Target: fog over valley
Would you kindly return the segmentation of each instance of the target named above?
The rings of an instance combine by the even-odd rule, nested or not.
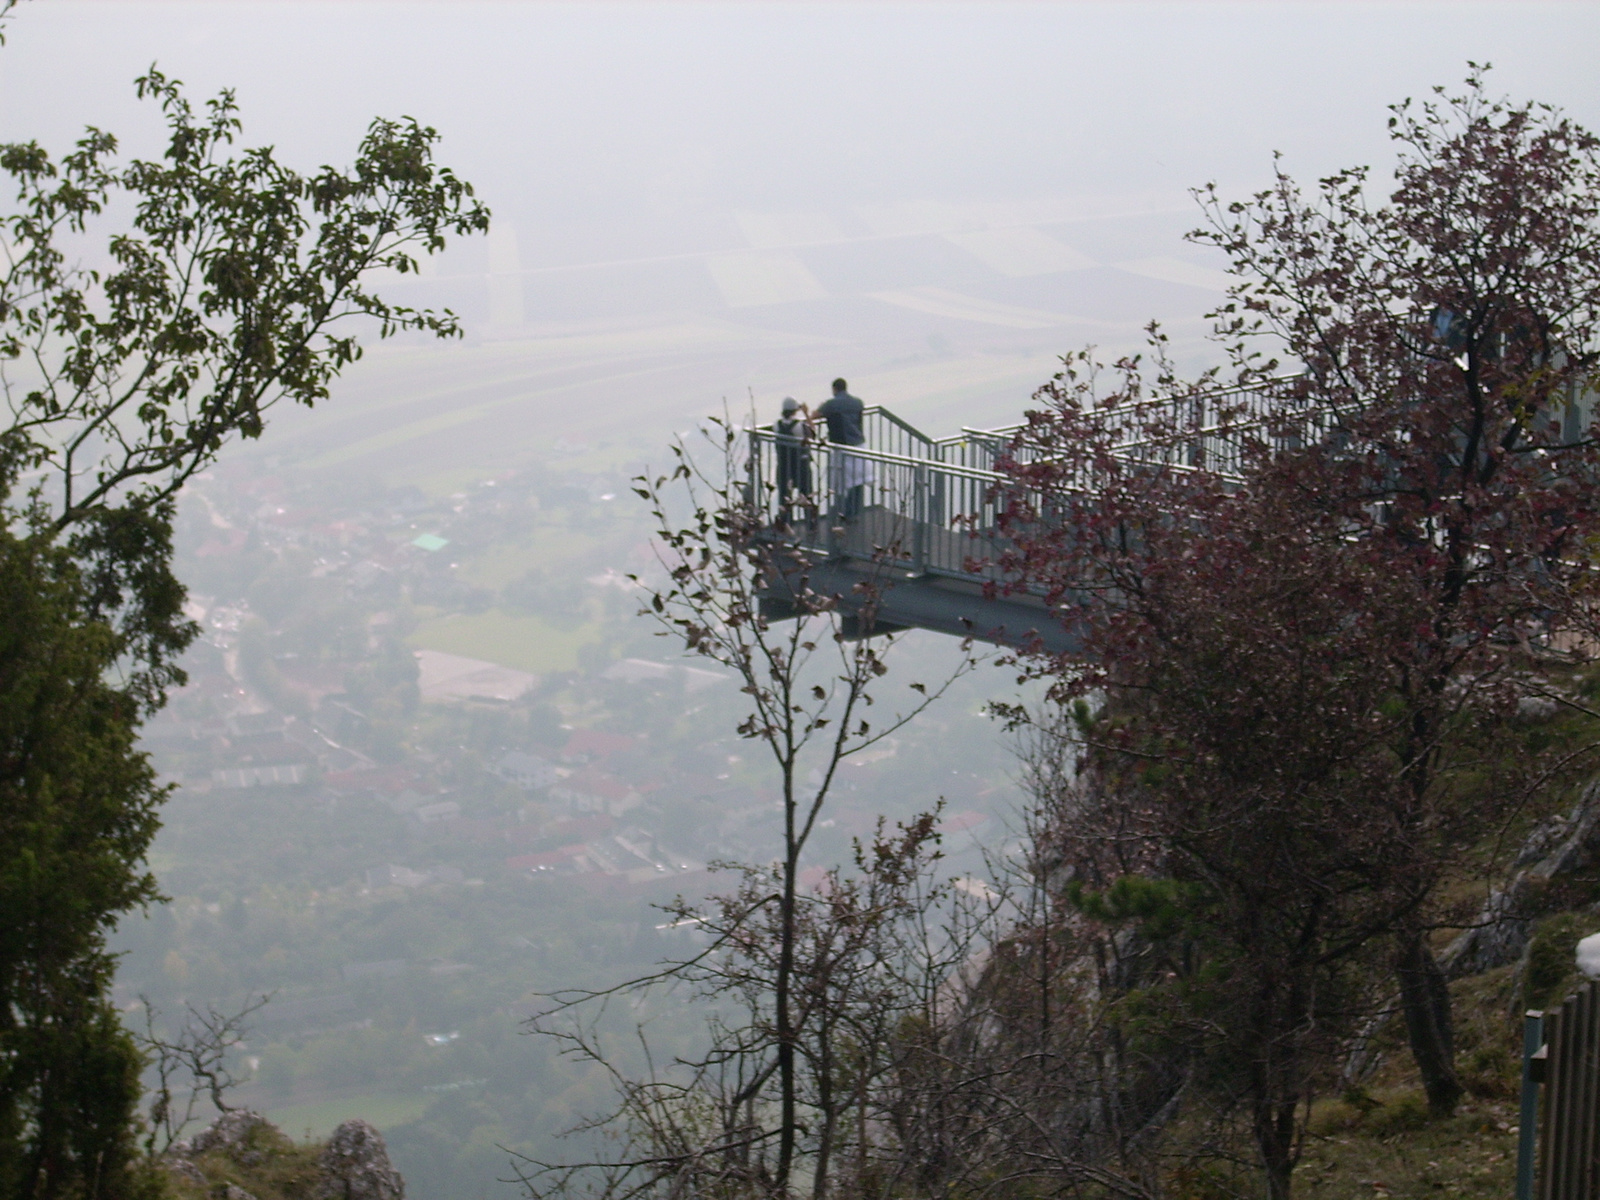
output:
[[[1191,190],[1214,182],[1224,203],[1271,186],[1275,151],[1302,182],[1371,162],[1376,204],[1392,189],[1387,105],[1458,89],[1470,63],[1492,63],[1488,92],[1551,102],[1587,128],[1600,127],[1600,7],[1571,3],[793,3],[24,0],[6,16],[0,59],[0,143],[38,141],[59,158],[89,125],[116,133],[125,157],[160,157],[167,140],[157,101],[136,99],[133,80],[155,64],[196,104],[233,88],[244,127],[228,154],[264,144],[298,171],[350,164],[373,117],[413,117],[440,133],[434,152],[493,213],[487,233],[456,236],[412,273],[370,269],[362,282],[394,305],[455,312],[461,338],[348,323],[365,348],[314,406],[273,407],[259,439],[234,439],[177,495],[173,563],[199,634],[180,659],[189,679],[142,728],[140,743],[171,791],[148,860],[162,898],[116,922],[114,1003],[128,1027],[177,1030],[186,1010],[251,1011],[225,1061],[238,1079],[226,1102],[262,1113],[293,1139],[323,1139],[352,1117],[379,1129],[412,1200],[514,1197],[528,1160],[602,1152],[605,1132],[557,1137],[613,1102],[609,1071],[527,1028],[544,994],[613,985],[712,946],[715,920],[672,904],[765,885],[784,850],[784,783],[766,743],[739,731],[752,701],[742,679],[639,613],[668,577],[638,477],[671,472],[678,438],[716,475],[716,418],[770,427],[788,396],[816,411],[842,375],[851,394],[937,439],[1017,424],[1070,352],[1091,344],[1105,363],[1144,350],[1147,324],[1160,321],[1175,368],[1189,376],[1223,362],[1207,317],[1236,281],[1222,252],[1184,238],[1206,219]],[[832,787],[797,864],[808,896],[836,898],[859,845],[931,811],[944,895],[980,908],[1032,870],[1055,881],[1028,825],[1040,743],[1008,727],[1003,708],[1042,695],[995,649],[914,627],[874,666],[818,668],[800,691],[864,670],[875,700],[852,718],[884,725],[954,679],[927,709],[823,775],[826,756],[800,759],[797,788]],[[621,1074],[644,1070],[634,1023],[648,1027],[655,1063],[701,1052],[710,1018],[738,1007],[683,985],[674,992],[619,996],[597,1026]],[[132,213],[113,203],[72,248],[87,269],[112,270],[104,236]],[[956,954],[948,979],[1020,950],[1010,945]],[[819,456],[841,497],[853,480]],[[217,1115],[204,1097],[190,1135]]]

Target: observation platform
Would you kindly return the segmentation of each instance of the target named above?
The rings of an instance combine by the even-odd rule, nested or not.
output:
[[[775,571],[764,589],[763,608],[770,619],[796,616],[793,595],[802,585],[817,594],[835,597],[844,613],[846,636],[867,636],[915,627],[1012,647],[1070,654],[1081,648],[1078,636],[1035,590],[1011,589],[999,564],[1008,542],[998,529],[997,497],[1008,478],[995,468],[1004,453],[1020,454],[1014,444],[1020,425],[987,429],[965,428],[951,437],[932,438],[884,407],[865,409],[863,446],[845,447],[814,439],[798,445],[767,427],[748,428],[747,494],[760,508],[768,542],[789,551],[796,566]],[[1239,431],[1264,421],[1267,410],[1292,397],[1293,376],[1242,389],[1146,400],[1098,414],[1112,429],[1117,456],[1133,461],[1232,474],[1240,461]],[[806,494],[786,507],[780,503],[780,461],[787,458],[790,475],[800,454],[810,477],[798,490]],[[1153,423],[1173,430],[1173,436],[1151,444],[1146,433]],[[859,512],[847,517],[856,488]]]
[[[1008,541],[998,528],[999,496],[1016,481],[996,468],[1004,455],[1026,462],[1031,451],[1017,440],[1021,424],[990,429],[965,428],[951,437],[933,439],[885,408],[865,409],[863,445],[851,447],[780,437],[771,426],[748,428],[747,496],[760,510],[764,534],[778,563],[794,563],[772,571],[762,594],[763,611],[772,619],[798,615],[793,599],[799,588],[838,599],[848,637],[917,627],[1012,647],[1071,654],[1080,649],[1080,636],[1037,591],[1015,586],[1000,567]],[[1298,374],[1217,391],[1152,397],[1096,411],[1092,417],[1107,434],[1112,457],[1133,466],[1203,473],[1242,481],[1247,454],[1329,442],[1343,435],[1342,415],[1314,400]],[[1595,419],[1600,394],[1573,386],[1562,412],[1561,441],[1576,444]],[[780,502],[780,462],[792,476],[799,456],[810,474],[787,509]],[[1093,496],[1099,481],[1087,476],[1060,484],[1080,496]]]
[[[803,579],[811,592],[836,597],[845,614],[843,628],[847,637],[895,632],[912,627],[1014,647],[1040,647],[1059,654],[1077,650],[1078,641],[1039,597],[1030,593],[988,594],[990,581],[1001,582],[1000,571],[991,567],[968,570],[941,568],[932,562],[961,563],[964,557],[983,559],[999,549],[996,539],[906,518],[882,505],[871,505],[853,520],[822,519],[833,527],[801,537],[792,528],[777,535],[808,554],[806,565],[788,578],[774,580],[765,590],[762,609],[768,617],[783,618],[797,615],[785,592]],[[917,555],[908,548],[920,542],[929,561],[917,568]]]
[[[1004,478],[994,464],[1011,442],[1015,429],[965,430],[951,438],[933,439],[888,410],[874,405],[864,410],[865,445],[848,448],[813,439],[799,448],[769,428],[749,428],[748,494],[761,506],[768,540],[791,551],[796,566],[775,572],[763,592],[763,610],[771,618],[795,617],[794,590],[803,585],[815,594],[837,597],[847,636],[867,636],[915,627],[1012,647],[1036,646],[1062,654],[1077,649],[1077,640],[1037,594],[999,592],[1006,579],[996,565],[1006,545],[996,530],[995,491]],[[791,466],[803,454],[809,481],[789,506],[780,505],[779,461],[786,456]],[[858,489],[859,512],[846,517],[852,489]]]

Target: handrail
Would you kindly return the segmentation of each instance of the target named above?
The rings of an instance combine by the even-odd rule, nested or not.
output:
[[[1222,398],[1232,395],[1258,394],[1295,381],[1303,377],[1303,373],[1294,373],[1267,378],[1253,384],[1238,384],[1206,391],[1155,396],[1126,402],[1104,409],[1096,410],[1091,414],[1105,417],[1135,413],[1148,408],[1164,405]],[[1026,426],[1026,421],[984,428],[962,426],[961,435],[1000,436],[1011,436]]]
[[[771,425],[749,427],[749,498],[763,508],[767,521],[829,555],[884,554],[886,542],[914,574],[978,581],[1001,580],[998,563],[1008,543],[1001,531],[1001,487],[1011,479],[995,465],[1011,447],[1023,423],[987,429],[965,427],[957,434],[936,440],[881,405],[863,408],[863,430],[868,444],[853,446],[780,434]],[[1185,474],[1207,472],[1232,478],[1240,451],[1233,435],[1263,426],[1271,394],[1297,378],[1285,375],[1256,384],[1219,389],[1213,392],[1143,399],[1100,411],[1115,439],[1113,454],[1130,463],[1160,463],[1163,469]],[[1161,405],[1174,406],[1178,425],[1169,437],[1149,438],[1117,425]],[[1259,393],[1262,412],[1244,412],[1238,422],[1218,421],[1217,402],[1233,395]],[[1091,473],[1060,482],[1067,492],[1092,493],[1097,482]]]
[[[882,405],[874,405],[865,407],[863,416],[879,416],[888,420],[904,431],[927,444],[936,444],[936,441]]]
[[[801,443],[808,452],[820,450],[825,454],[843,454],[877,463],[933,470],[939,473],[986,483],[1005,483],[1011,478],[1006,473],[931,459],[918,458],[874,449],[865,445],[853,446],[824,441]],[[756,440],[775,445],[793,445],[769,429],[757,427],[749,430]],[[1179,473],[1200,473],[1203,468],[1183,463],[1166,464]],[[1065,490],[1071,491],[1080,490],[1068,486]]]
[[[824,441],[800,443],[809,452],[821,451],[825,454],[842,454],[875,462],[919,468],[933,468],[944,474],[949,474],[982,482],[1005,482],[1006,476],[1001,473],[938,460],[897,454],[872,448],[864,445],[854,446]],[[757,440],[787,447],[795,444],[770,429],[758,427],[748,430]]]

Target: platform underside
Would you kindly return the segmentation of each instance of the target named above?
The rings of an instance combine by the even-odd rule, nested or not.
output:
[[[776,573],[763,594],[763,610],[770,619],[795,616],[794,595],[801,589],[837,598],[849,637],[917,628],[1018,648],[1073,654],[1082,646],[1080,640],[1038,596],[1026,594],[985,594],[995,573],[978,565],[997,554],[997,540],[918,522],[883,509],[868,509],[855,520],[793,531],[775,531],[774,542],[787,542],[798,533],[798,564]]]

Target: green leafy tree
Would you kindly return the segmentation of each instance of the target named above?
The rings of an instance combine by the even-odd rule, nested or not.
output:
[[[164,159],[117,165],[115,137],[92,128],[59,163],[34,142],[0,147],[0,168],[16,183],[16,206],[2,218],[7,244],[0,268],[0,381],[12,418],[0,437],[0,478],[10,493],[26,475],[36,502],[48,507],[47,529],[92,571],[98,611],[118,622],[137,668],[129,681],[148,705],[175,679],[173,659],[193,634],[179,616],[183,591],[168,570],[172,498],[232,437],[259,438],[269,409],[285,401],[310,407],[327,398],[332,379],[362,355],[359,334],[419,331],[446,337],[460,333],[454,315],[390,304],[370,289],[374,269],[413,273],[416,253],[442,250],[446,235],[486,230],[489,215],[466,184],[431,159],[437,132],[410,120],[373,122],[352,168],[302,175],[280,164],[269,147],[229,153],[242,128],[232,94],[225,91],[197,115],[174,82],[153,69],[137,82],[138,93],[160,103],[170,131]],[[133,230],[109,232],[103,269],[78,267],[80,244],[98,233],[111,205],[133,206]]]
[[[411,120],[373,122],[350,169],[302,175],[280,164],[270,148],[233,149],[241,127],[232,93],[224,92],[197,114],[174,82],[152,68],[136,85],[165,115],[168,137],[161,160],[120,162],[114,137],[94,128],[59,160],[35,143],[0,145],[0,168],[14,185],[14,202],[0,214],[0,383],[10,419],[0,431],[0,604],[0,888],[7,920],[0,936],[0,1189],[29,1197],[125,1195],[134,1185],[132,1133],[140,1056],[107,1003],[113,964],[103,940],[117,917],[157,896],[143,863],[166,793],[135,744],[139,724],[184,677],[176,659],[198,631],[183,615],[184,588],[172,571],[172,522],[177,491],[234,437],[258,438],[273,405],[322,402],[338,374],[361,356],[360,336],[458,335],[454,314],[394,306],[371,290],[374,271],[414,272],[417,254],[442,250],[447,236],[485,231],[489,215],[467,184],[432,159],[436,132]]]

